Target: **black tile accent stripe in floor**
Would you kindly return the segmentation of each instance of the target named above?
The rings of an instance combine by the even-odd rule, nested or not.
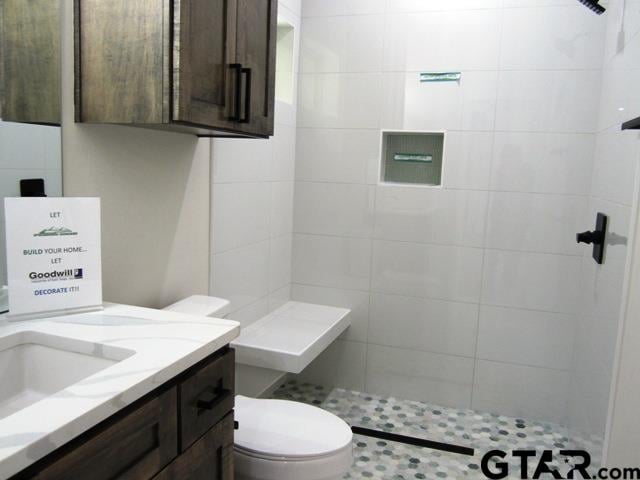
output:
[[[385,440],[392,442],[424,448],[428,448],[457,454],[461,455],[474,456],[476,452],[472,448],[440,442],[388,432],[370,429],[352,425],[351,429],[354,434]]]

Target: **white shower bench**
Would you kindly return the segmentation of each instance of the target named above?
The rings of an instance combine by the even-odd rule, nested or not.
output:
[[[236,351],[236,363],[298,374],[350,326],[349,309],[291,301],[243,329],[240,336],[230,344]]]

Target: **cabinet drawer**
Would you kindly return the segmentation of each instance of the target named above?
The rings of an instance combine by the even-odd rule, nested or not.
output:
[[[111,421],[92,435],[89,439],[53,463],[45,467],[32,477],[38,480],[84,480],[139,479],[150,478],[170,462],[177,456],[177,389],[173,388],[161,395],[150,400],[115,423]]]
[[[156,476],[153,480],[174,480],[178,479],[199,480],[234,480],[233,457],[233,438],[234,434],[233,417],[231,413],[210,430],[179,457]]]
[[[235,373],[235,354],[234,350],[229,350],[221,356],[198,368],[179,385],[180,396],[181,432],[181,451],[184,451],[206,432],[215,425],[233,409],[234,403]]]

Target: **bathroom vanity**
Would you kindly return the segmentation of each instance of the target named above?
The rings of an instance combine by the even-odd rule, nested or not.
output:
[[[0,395],[0,479],[73,479],[146,478],[233,479],[233,461],[234,351],[227,346],[239,334],[239,324],[235,322],[127,306],[109,305],[101,312],[11,323],[0,319],[0,381],[7,386]]]

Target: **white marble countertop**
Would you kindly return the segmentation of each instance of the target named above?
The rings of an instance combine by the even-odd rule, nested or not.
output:
[[[229,343],[239,335],[240,324],[233,321],[187,315],[175,312],[109,304],[104,311],[35,320],[9,322],[0,315],[0,339],[22,332],[35,332],[131,350],[131,356],[57,393],[4,418],[0,418],[0,479],[5,479],[22,470],[110,416],[176,376]]]

